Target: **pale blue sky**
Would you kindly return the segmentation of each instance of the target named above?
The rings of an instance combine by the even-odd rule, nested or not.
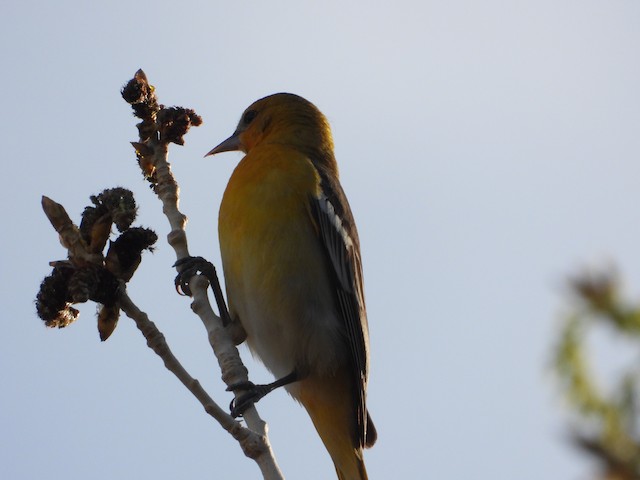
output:
[[[49,261],[65,256],[38,204],[43,193],[64,204],[76,220],[90,195],[117,184],[134,190],[140,207],[139,224],[156,229],[160,237],[157,253],[147,256],[130,285],[130,294],[164,332],[175,353],[221,404],[229,403],[199,320],[189,312],[188,301],[173,293],[173,254],[164,241],[168,228],[157,201],[140,177],[129,141],[136,139],[134,120],[118,93],[121,86],[141,66],[157,87],[161,102],[195,108],[205,122],[186,137],[187,146],[171,148],[171,161],[182,190],[181,208],[189,216],[190,250],[219,264],[216,214],[225,183],[240,156],[234,153],[203,159],[202,155],[232,132],[243,109],[257,98],[279,91],[295,92],[316,103],[332,122],[342,179],[360,229],[372,342],[372,370],[368,403],[381,438],[365,457],[372,480],[394,478],[523,480],[588,478],[590,464],[566,445],[566,418],[547,368],[559,317],[564,277],[586,263],[614,260],[622,264],[631,290],[640,291],[638,206],[640,202],[640,5],[639,1],[553,0],[532,1],[262,2],[82,2],[5,2],[0,8],[3,185],[0,195],[5,214],[1,300],[5,311],[0,357],[5,382],[0,397],[0,464],[7,479],[217,478],[230,479],[259,478],[258,470],[165,369],[126,317],[106,344],[99,343],[92,306],[83,306],[80,321],[62,332],[44,329],[32,303]],[[289,479],[332,479],[333,468],[304,411],[281,391],[260,402],[282,470]],[[254,381],[271,377],[243,351]]]

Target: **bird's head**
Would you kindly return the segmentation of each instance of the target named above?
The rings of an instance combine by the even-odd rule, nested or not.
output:
[[[321,161],[326,157],[333,158],[333,142],[329,124],[326,118],[314,104],[299,96],[288,93],[277,93],[258,100],[251,105],[244,111],[236,129],[232,135],[210,151],[206,156],[228,151],[241,151],[247,154],[255,147],[261,144],[282,144],[298,149],[313,158],[317,157]]]

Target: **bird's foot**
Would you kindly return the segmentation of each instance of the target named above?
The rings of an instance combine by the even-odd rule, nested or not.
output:
[[[216,277],[215,268],[212,263],[201,257],[195,257],[189,256],[178,260],[173,266],[176,267],[179,273],[175,278],[174,282],[177,292],[182,295],[189,296],[193,296],[189,285],[189,280],[194,276],[200,273],[206,277],[212,284]]]
[[[256,385],[250,381],[242,381],[229,386],[226,390],[229,391],[242,390],[246,391],[231,401],[229,408],[230,408],[230,413],[233,418],[241,417],[246,411],[249,408],[273,390],[272,384],[262,385]]]
[[[247,392],[240,395],[230,403],[231,415],[235,418],[242,415],[245,411],[262,398],[275,389],[295,382],[302,378],[295,369],[289,374],[269,384],[260,385],[256,385],[252,382],[248,381],[242,381],[231,385],[226,389],[229,391],[243,390]]]

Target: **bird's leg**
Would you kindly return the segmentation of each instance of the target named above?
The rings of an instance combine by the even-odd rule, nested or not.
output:
[[[247,409],[276,388],[290,384],[301,379],[298,372],[294,370],[293,372],[269,384],[260,385],[256,385],[249,381],[241,382],[231,385],[226,389],[227,391],[246,390],[246,392],[230,402],[231,415],[235,418],[241,416]]]
[[[176,290],[180,293],[191,297],[191,292],[188,281],[195,275],[199,273],[203,275],[208,279],[214,294],[222,322],[225,327],[231,323],[230,317],[228,311],[220,285],[216,270],[213,264],[202,257],[193,257],[189,256],[178,260],[174,265],[179,272],[174,281]]]

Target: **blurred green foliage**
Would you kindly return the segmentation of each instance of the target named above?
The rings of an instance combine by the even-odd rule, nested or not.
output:
[[[631,340],[631,344],[640,349],[640,304],[634,304],[622,298],[618,278],[614,271],[588,272],[570,280],[572,305],[564,320],[559,340],[554,353],[554,368],[563,390],[573,411],[575,419],[572,428],[572,440],[578,448],[597,460],[602,467],[599,478],[610,480],[640,480],[640,437],[637,426],[640,415],[640,406],[637,400],[640,384],[640,358],[610,381],[606,390],[597,380],[590,366],[586,337],[592,328],[598,325],[608,324],[617,333]]]

